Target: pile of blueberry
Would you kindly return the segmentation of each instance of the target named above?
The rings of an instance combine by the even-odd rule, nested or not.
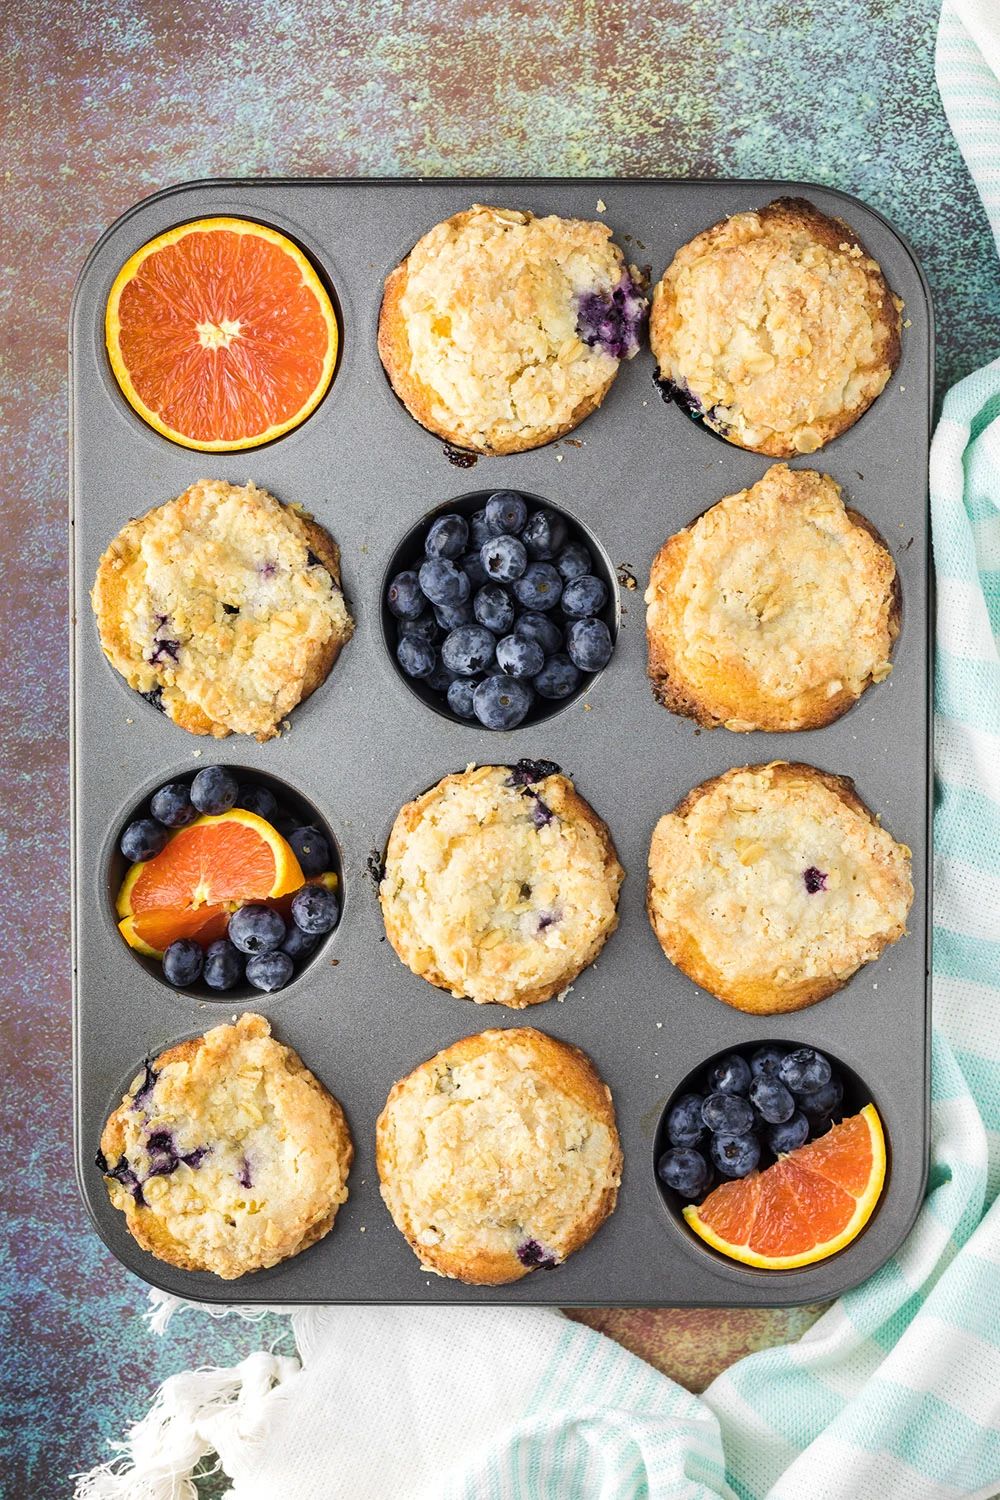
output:
[[[546,507],[530,511],[523,497],[511,491],[496,492],[469,520],[458,514],[441,515],[430,525],[424,541],[424,557],[390,581],[386,602],[397,623],[397,659],[403,672],[446,697],[451,713],[494,730],[511,729],[523,721],[536,697],[555,701],[566,699],[580,686],[583,676],[603,669],[614,649],[608,626],[600,616],[610,601],[607,585],[595,574],[593,557],[559,513]]]
[[[662,1182],[688,1201],[700,1199],[712,1185],[716,1174],[727,1179],[742,1178],[823,1133],[840,1117],[844,1088],[827,1058],[810,1047],[792,1048],[769,1045],[755,1050],[748,1061],[738,1053],[730,1053],[707,1069],[704,1092],[686,1092],[675,1101],[667,1114],[666,1131],[671,1147],[658,1159],[657,1172]]]
[[[205,949],[194,939],[179,939],[166,946],[162,960],[163,977],[177,988],[188,988],[201,980],[212,990],[227,991],[244,980],[260,991],[271,992],[286,986],[300,961],[307,960],[320,941],[339,922],[340,906],[335,892],[321,884],[304,886],[291,897],[291,923],[270,907],[255,903],[240,907],[230,918],[227,937],[212,942]],[[121,836],[119,847],[130,864],[154,858],[166,845],[172,832],[189,825],[201,814],[218,815],[237,807],[253,812],[272,825],[289,843],[307,880],[332,869],[332,853],[327,839],[317,827],[303,823],[262,783],[240,783],[224,766],[212,765],[196,773],[191,780],[175,780],[158,789],[150,799],[149,815],[132,821]]]

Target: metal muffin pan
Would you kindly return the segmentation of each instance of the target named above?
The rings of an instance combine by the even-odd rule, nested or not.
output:
[[[137,204],[106,233],[88,259],[75,294],[71,334],[74,1062],[76,1167],[83,1196],[101,1237],[126,1266],[152,1285],[201,1301],[228,1303],[364,1302],[770,1306],[813,1302],[843,1293],[882,1266],[912,1226],[924,1189],[928,1141],[928,966],[930,747],[927,461],[932,387],[932,318],[926,283],[907,244],[877,213],[847,195],[814,185],[771,181],[474,180],[430,181],[211,181],[173,188]],[[832,727],[798,734],[705,732],[655,704],[646,677],[643,592],[652,558],[665,539],[719,499],[757,481],[772,461],[726,444],[658,395],[649,347],[621,368],[604,405],[561,443],[460,469],[398,403],[377,360],[376,331],[383,279],[430,226],[477,201],[607,221],[629,258],[658,278],[679,246],[719,219],[791,192],[852,224],[906,303],[902,364],[882,395],[851,431],[796,465],[828,471],[889,542],[902,580],[903,624],[891,676]],[[663,956],[644,911],[647,853],[655,821],[694,785],[732,765],[794,759],[854,778],[861,798],[912,851],[916,893],[907,936],[831,998],[785,1018],[741,1014],[695,986]],[[219,741],[187,735],[130,690],[102,657],[88,597],[100,555],[121,526],[205,476],[256,484],[307,507],[337,540],[356,633],[323,686],[293,714],[290,731],[262,747],[244,736]],[[375,1121],[394,1082],[442,1047],[485,1028],[531,1025],[585,1048],[613,1092],[626,1164],[617,1209],[591,1242],[554,1271],[499,1288],[471,1287],[423,1271],[380,1200],[374,1150]],[[344,1105],[356,1147],[349,1197],[328,1237],[296,1258],[233,1282],[174,1269],[137,1248],[111,1205],[93,1158],[104,1121],[145,1056],[251,1008],[263,1013]],[[625,872],[618,931],[565,997],[521,1012],[455,999],[408,972],[387,942],[369,870],[402,803],[467,763],[511,763],[523,756],[555,760],[609,825]],[[584,695],[544,722],[500,734],[448,721],[407,688],[387,654],[380,621],[382,580],[392,552],[421,516],[470,491],[510,488],[551,500],[593,532],[621,576],[616,654]],[[176,224],[209,215],[247,216],[286,232],[305,249],[336,291],[344,352],[331,391],[303,426],[264,448],[229,455],[193,453],[162,438],[134,416],[116,387],[102,344],[105,300],[121,264],[148,239]],[[107,890],[115,841],[133,806],[161,782],[214,761],[262,771],[317,806],[338,840],[344,873],[342,921],[321,955],[283,991],[246,1001],[208,1000],[173,991],[133,959],[117,932]],[[653,1141],[665,1101],[691,1069],[726,1047],[776,1038],[824,1048],[862,1078],[885,1123],[893,1164],[880,1207],[866,1231],[839,1256],[803,1270],[763,1273],[725,1261],[698,1243],[666,1209],[652,1172]]]

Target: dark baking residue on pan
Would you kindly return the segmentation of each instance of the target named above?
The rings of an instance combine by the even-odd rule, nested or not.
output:
[[[453,466],[462,469],[470,469],[477,464],[479,455],[456,447],[449,443],[445,443],[443,447],[444,455]]]
[[[366,861],[366,875],[371,882],[376,895],[378,895],[380,886],[385,873],[385,867],[383,855],[379,850],[372,848]]]

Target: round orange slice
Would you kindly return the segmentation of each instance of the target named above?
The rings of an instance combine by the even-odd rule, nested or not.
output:
[[[302,423],[323,397],[332,379],[338,347],[337,320],[331,301],[310,261],[289,238],[265,226],[236,218],[210,218],[179,226],[146,243],[126,262],[113,284],[105,315],[106,344],[112,369],[126,399],[141,418],[172,442],[203,451],[235,451],[268,442]]]
[[[846,1119],[815,1140],[779,1158],[771,1167],[742,1179],[723,1183],[709,1194],[700,1206],[688,1205],[683,1212],[689,1227],[709,1245],[731,1258],[751,1266],[769,1269],[790,1269],[823,1260],[850,1243],[866,1225],[876,1206],[885,1180],[886,1158],[883,1130],[875,1106],[868,1104],[860,1113]]]
[[[116,900],[120,931],[131,947],[158,958],[169,943],[179,938],[193,938],[205,944],[225,934],[230,913],[245,902],[283,897],[304,885],[304,877],[292,848],[268,822],[248,810],[234,809],[221,815],[204,816],[173,834],[164,849],[152,859],[130,866]]]

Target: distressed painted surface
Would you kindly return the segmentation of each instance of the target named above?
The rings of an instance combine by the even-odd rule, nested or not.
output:
[[[166,1374],[191,1363],[228,1362],[285,1327],[273,1318],[261,1328],[182,1315],[166,1340],[153,1340],[140,1320],[145,1291],[108,1256],[85,1220],[72,1179],[70,1144],[65,576],[66,432],[65,341],[70,292],[85,253],[102,229],[137,198],[184,178],[249,174],[636,174],[801,177],[843,187],[883,210],[913,241],[933,286],[940,328],[939,371],[942,386],[996,355],[1000,341],[1000,281],[987,224],[940,112],[931,61],[938,0],[846,0],[834,10],[813,0],[656,0],[610,6],[591,0],[519,0],[504,6],[422,0],[327,5],[300,0],[68,3],[23,0],[0,8],[0,94],[5,122],[0,230],[0,453],[3,465],[5,691],[2,779],[5,866],[0,1013],[4,1049],[2,1201],[12,1229],[1,1269],[3,1425],[15,1444],[3,1472],[10,1496],[67,1495],[70,1473],[93,1462]],[[585,1316],[696,1390],[735,1356],[801,1333],[812,1310],[766,1313],[599,1312]]]

